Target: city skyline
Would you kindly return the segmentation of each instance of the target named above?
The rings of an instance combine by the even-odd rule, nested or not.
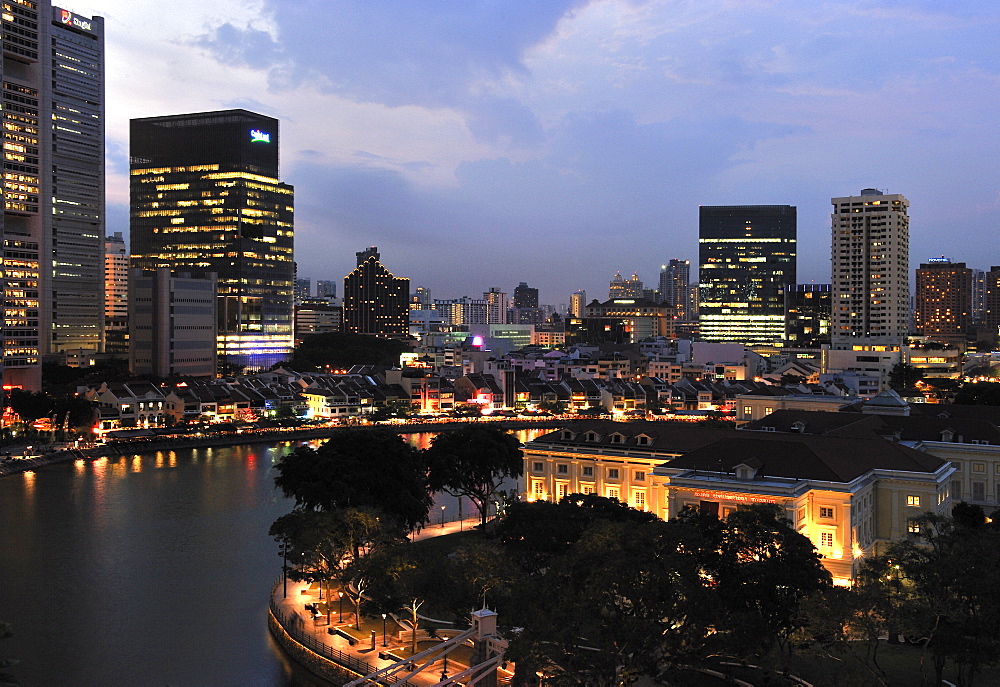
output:
[[[283,121],[283,177],[298,188],[296,227],[299,277],[339,280],[352,269],[357,244],[378,245],[395,270],[447,297],[478,294],[492,284],[509,291],[521,280],[539,288],[543,303],[565,302],[578,288],[599,294],[617,270],[654,284],[659,267],[672,258],[696,260],[698,205],[789,204],[799,208],[799,281],[829,282],[829,200],[870,186],[905,195],[911,201],[911,268],[943,252],[980,270],[1000,260],[987,249],[1000,220],[995,164],[998,144],[992,117],[999,71],[994,42],[1000,11],[986,2],[800,6],[790,2],[757,5],[609,2],[548,3],[545,7],[415,6],[299,2],[130,4],[96,0],[71,4],[69,10],[106,17],[108,64],[108,233],[127,228],[127,119],[245,106]]]

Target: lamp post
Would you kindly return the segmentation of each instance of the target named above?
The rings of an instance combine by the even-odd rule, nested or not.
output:
[[[446,506],[442,505],[440,508],[441,512],[441,522],[440,526],[443,530],[444,522],[444,513]]]
[[[286,538],[279,543],[279,552],[283,558],[282,566],[283,598],[287,598],[287,561],[288,543]]]
[[[381,614],[383,621],[383,647],[387,647],[386,638],[386,620],[387,616],[386,612]]]
[[[344,591],[339,591],[339,623],[343,623],[343,601]]]

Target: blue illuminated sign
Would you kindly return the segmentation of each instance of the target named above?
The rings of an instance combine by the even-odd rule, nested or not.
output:
[[[257,142],[270,143],[270,133],[260,130],[256,129],[252,129],[250,132],[251,142]]]

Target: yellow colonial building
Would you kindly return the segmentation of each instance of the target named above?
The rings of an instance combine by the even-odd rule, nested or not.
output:
[[[794,527],[813,542],[837,583],[849,584],[858,560],[877,551],[880,543],[916,534],[916,517],[925,512],[950,509],[949,488],[955,469],[950,462],[920,450],[877,436],[816,436],[793,432],[755,431],[709,428],[684,423],[596,421],[581,423],[542,436],[525,446],[524,500],[558,500],[571,493],[591,493],[617,499],[668,520],[689,506],[724,518],[741,504],[772,503],[781,507]]]

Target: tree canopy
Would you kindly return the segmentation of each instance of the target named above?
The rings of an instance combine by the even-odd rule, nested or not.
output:
[[[935,674],[935,684],[940,684],[946,661],[953,661],[958,673],[959,684],[972,685],[976,675],[984,665],[996,665],[1000,660],[1000,595],[996,583],[996,572],[1000,567],[1000,525],[995,520],[988,522],[979,506],[962,503],[955,505],[952,518],[929,513],[918,518],[920,538],[891,542],[883,555],[868,561],[861,577],[863,587],[874,589],[890,602],[886,605],[887,624],[922,646],[931,660]]]
[[[339,508],[376,508],[395,519],[408,530],[427,520],[431,499],[427,482],[427,470],[421,454],[398,435],[385,428],[346,428],[333,433],[329,440],[318,448],[300,447],[283,457],[275,466],[275,484],[286,496],[294,498],[298,507],[309,510],[331,510]]]
[[[348,368],[355,365],[372,365],[384,367],[399,366],[400,354],[410,350],[410,346],[404,341],[344,332],[330,332],[306,336],[294,350],[291,358],[287,363],[293,368],[299,370],[319,370]]]
[[[434,491],[444,491],[455,496],[467,496],[480,512],[481,523],[485,529],[490,502],[506,479],[519,477],[523,472],[523,463],[519,440],[504,430],[486,424],[469,423],[458,430],[443,432],[436,436],[426,454],[430,478],[430,488]]]

